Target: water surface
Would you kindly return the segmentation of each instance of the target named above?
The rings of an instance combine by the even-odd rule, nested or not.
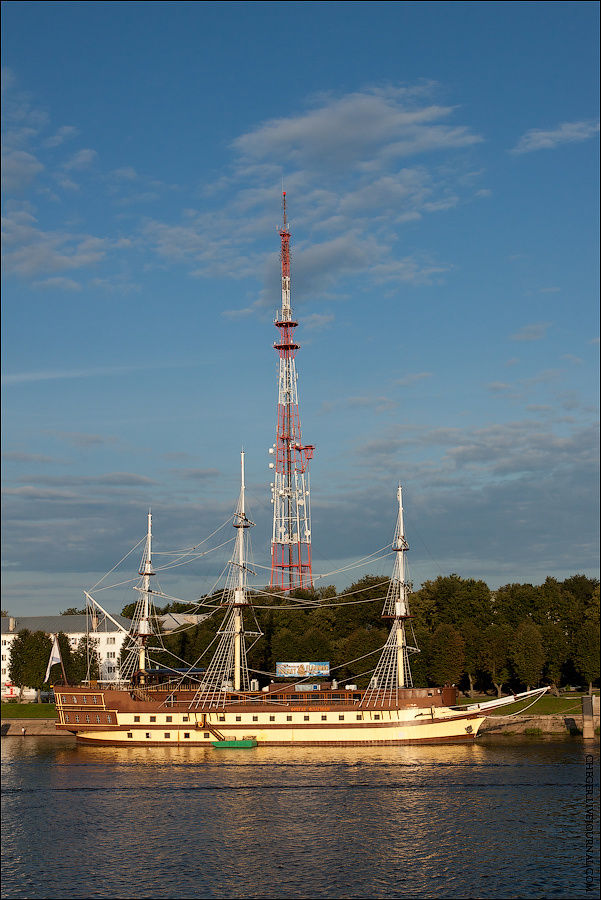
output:
[[[2,844],[3,898],[355,898],[521,898],[593,896],[586,888],[586,755],[592,753],[598,763],[598,746],[572,740],[509,738],[466,746],[383,748],[258,748],[246,751],[205,748],[83,748],[57,738],[17,737],[3,739]]]

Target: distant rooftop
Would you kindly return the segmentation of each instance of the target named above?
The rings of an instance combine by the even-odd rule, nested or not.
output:
[[[37,631],[42,631],[48,634],[63,632],[69,634],[86,633],[88,616],[84,615],[55,615],[51,616],[1,616],[1,635],[17,633],[22,630]],[[99,614],[99,632],[116,632],[120,630],[111,620]],[[126,630],[130,628],[131,620],[116,614],[113,618]]]

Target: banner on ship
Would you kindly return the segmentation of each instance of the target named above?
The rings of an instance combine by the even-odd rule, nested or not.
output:
[[[330,673],[330,663],[329,662],[276,662],[276,676],[289,678],[300,678],[322,676],[328,676]]]

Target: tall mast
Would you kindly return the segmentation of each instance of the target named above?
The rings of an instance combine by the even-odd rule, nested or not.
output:
[[[232,692],[242,692],[250,690],[250,680],[246,654],[246,636],[257,638],[261,636],[260,631],[249,631],[245,626],[242,612],[252,606],[247,583],[248,573],[255,574],[249,566],[250,550],[249,528],[255,524],[246,516],[244,450],[241,455],[241,489],[232,524],[237,531],[233,553],[229,563],[225,586],[221,602],[226,611],[218,632],[218,643],[213,656],[203,676],[202,683],[195,695],[191,705],[224,706]]]
[[[246,589],[245,530],[251,524],[246,517],[245,508],[245,488],[244,451],[241,451],[241,488],[239,500],[233,523],[237,530],[234,557],[238,569],[236,586],[234,590],[234,672],[233,685],[235,691],[240,691],[242,681],[243,617],[242,608],[248,604]]]
[[[146,671],[146,643],[151,632],[150,617],[151,602],[150,597],[150,578],[155,574],[152,569],[152,515],[149,509],[147,523],[147,535],[145,551],[139,573],[142,577],[142,607],[138,627],[139,655],[139,669],[142,679]]]
[[[274,345],[279,355],[278,404],[276,442],[270,450],[276,461],[269,466],[275,470],[275,479],[271,486],[272,492],[273,514],[271,584],[283,590],[312,587],[310,494],[308,464],[313,455],[314,446],[302,444],[295,359],[299,346],[295,341],[294,329],[299,325],[292,317],[290,267],[290,228],[287,218],[285,190],[282,194],[283,221],[279,231],[281,242],[281,306],[274,323],[279,330],[279,339]]]
[[[408,658],[410,653],[419,652],[417,647],[408,645],[407,636],[407,622],[411,619],[408,600],[411,586],[406,577],[406,553],[410,549],[405,536],[402,497],[402,487],[399,483],[397,492],[398,512],[392,547],[395,554],[393,569],[382,614],[383,618],[392,619],[392,626],[387,640],[375,669],[371,682],[363,697],[362,704],[367,705],[375,703],[391,704],[397,702],[399,689],[412,687],[412,677]]]

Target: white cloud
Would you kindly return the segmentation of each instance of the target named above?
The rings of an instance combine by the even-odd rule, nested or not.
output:
[[[599,121],[589,120],[587,121],[569,122],[563,123],[550,130],[536,129],[531,129],[522,136],[511,152],[515,154],[521,154],[544,149],[552,149],[562,144],[580,142],[590,139],[599,133]]]
[[[86,148],[79,151],[68,160],[63,163],[63,167],[66,171],[70,171],[74,170],[79,171],[90,167],[96,160],[98,156],[97,152],[94,149]]]
[[[44,147],[53,148],[60,146],[67,141],[75,137],[79,134],[79,129],[74,126],[61,126],[55,133],[55,134],[47,138],[43,141]]]
[[[548,322],[540,322],[538,323],[534,323],[523,326],[519,331],[511,335],[511,340],[520,342],[525,341],[536,341],[544,338],[548,329],[552,323]]]

